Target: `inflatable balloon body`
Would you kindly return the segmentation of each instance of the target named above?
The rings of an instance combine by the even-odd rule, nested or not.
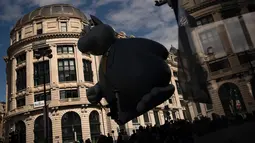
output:
[[[116,39],[114,31],[112,27],[103,23],[95,17],[91,16],[94,26],[82,37],[78,40],[78,47],[81,52],[84,53],[88,52],[94,55],[100,55],[102,56],[99,69],[99,82],[94,86],[87,90],[87,98],[91,104],[98,104],[102,98],[105,98],[108,103],[107,107],[111,109],[108,115],[120,125],[124,124],[136,117],[152,109],[171,97],[174,91],[174,86],[169,83],[171,76],[171,72],[169,66],[165,61],[168,56],[168,51],[164,46],[154,41],[148,39],[138,38]]]

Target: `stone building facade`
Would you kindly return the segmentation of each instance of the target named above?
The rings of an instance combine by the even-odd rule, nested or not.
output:
[[[4,119],[6,110],[5,106],[5,102],[0,102],[0,141],[3,141],[4,139],[5,132],[4,129]]]
[[[202,115],[210,116],[213,112],[217,114],[231,116],[234,114],[252,113],[255,109],[255,103],[254,96],[252,93],[251,85],[252,73],[254,73],[254,64],[255,56],[254,52],[255,48],[254,22],[254,3],[248,0],[222,1],[217,0],[213,1],[209,0],[202,1],[198,0],[180,0],[180,6],[196,19],[197,27],[193,28],[188,28],[190,39],[193,43],[192,47],[193,51],[197,54],[203,66],[208,71],[208,86],[213,105],[198,103],[190,103],[190,108],[194,109],[191,113],[192,118]]]
[[[49,109],[49,125],[50,139],[55,143],[69,142],[75,140],[91,138],[93,143],[100,134],[106,134],[114,131],[115,140],[120,127],[116,123],[106,116],[108,109],[104,109],[99,106],[91,105],[86,98],[86,89],[94,85],[98,80],[98,69],[100,58],[89,54],[82,54],[77,47],[77,42],[84,25],[88,24],[88,20],[80,10],[70,5],[64,4],[56,4],[38,8],[19,19],[10,34],[10,44],[7,55],[4,59],[6,63],[6,78],[7,82],[6,87],[6,98],[5,135],[5,141],[8,142],[10,132],[16,132],[20,141],[31,143],[35,141],[43,141],[44,126],[43,111],[43,73],[46,77],[46,82],[47,102]],[[183,111],[180,102],[181,96],[176,92],[170,105],[168,100],[153,110],[127,123],[125,127],[129,133],[140,125],[144,126],[147,125],[163,124],[165,120],[164,115],[164,111],[176,110],[171,115],[172,119],[184,118]],[[46,48],[51,48],[53,57],[37,60],[34,55],[34,51],[43,49]],[[116,35],[120,38],[126,37],[123,32]],[[171,82],[175,81],[174,77]],[[169,108],[164,107],[169,106]]]

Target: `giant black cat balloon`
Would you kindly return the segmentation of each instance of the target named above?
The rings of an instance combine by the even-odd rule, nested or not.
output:
[[[112,27],[103,23],[95,17],[91,16],[94,27],[86,30],[86,34],[81,37],[78,42],[78,48],[83,53],[90,53],[94,55],[101,55],[102,57],[99,69],[99,81],[95,86],[88,89],[87,94],[88,99],[91,104],[98,104],[102,98],[105,98],[108,103],[110,110],[109,116],[113,119],[120,125],[125,124],[125,123],[155,107],[171,97],[174,91],[174,86],[169,83],[171,77],[171,73],[168,65],[165,61],[168,56],[168,51],[164,46],[152,40],[141,38],[132,38],[120,39],[116,38],[115,33]]]

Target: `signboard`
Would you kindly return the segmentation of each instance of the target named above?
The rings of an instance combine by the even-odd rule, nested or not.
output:
[[[38,102],[34,102],[34,108],[41,107],[45,106],[44,105],[44,101],[36,101]]]

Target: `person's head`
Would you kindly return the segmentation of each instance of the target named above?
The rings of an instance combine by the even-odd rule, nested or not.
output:
[[[84,142],[87,143],[91,143],[90,139],[88,139]]]

